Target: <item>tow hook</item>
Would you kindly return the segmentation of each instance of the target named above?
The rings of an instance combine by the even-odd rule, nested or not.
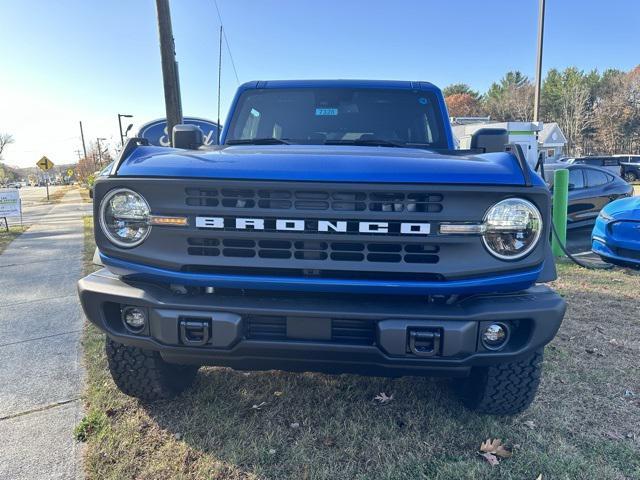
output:
[[[180,339],[183,344],[191,346],[201,346],[206,344],[210,338],[210,324],[209,320],[188,319],[181,319],[179,323]]]
[[[441,350],[441,334],[439,330],[414,330],[410,329],[408,332],[408,352],[409,352],[417,356],[428,357],[439,355]]]

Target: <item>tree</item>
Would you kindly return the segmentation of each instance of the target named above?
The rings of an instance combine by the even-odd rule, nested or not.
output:
[[[448,86],[443,89],[443,95],[446,97],[459,94],[465,94],[471,96],[473,99],[478,100],[480,99],[480,95],[477,91],[473,91],[470,86],[464,83],[456,83]]]
[[[8,145],[13,144],[15,141],[12,135],[7,133],[0,133],[0,161],[2,158],[2,154],[5,149]]]
[[[445,97],[445,99],[450,116],[455,117],[465,117],[481,115],[482,111],[480,101],[469,93],[456,93]]]
[[[627,152],[634,153],[640,151],[640,64],[625,76],[623,85],[624,87],[624,94],[626,102],[625,117],[623,127],[628,140]]]
[[[581,154],[586,152],[586,141],[595,133],[591,128],[593,124],[593,111],[594,99],[593,94],[598,88],[600,77],[596,70],[586,74],[574,67],[569,67],[561,72],[556,69],[551,69],[543,82],[541,104],[541,118],[547,122],[556,121],[567,138],[566,153],[571,154]]]
[[[0,162],[0,185],[6,182],[10,182],[14,181],[18,179],[18,172],[14,169]]]
[[[625,73],[618,70],[606,70],[602,76],[597,86],[594,90],[593,112],[594,136],[598,144],[598,150],[611,153],[616,152],[623,141],[624,132],[625,114],[624,81]]]
[[[493,83],[486,94],[483,98],[484,108],[493,120],[502,121],[524,121],[528,120],[532,117],[533,107],[533,98],[534,88],[527,76],[518,71],[510,71],[497,83]]]

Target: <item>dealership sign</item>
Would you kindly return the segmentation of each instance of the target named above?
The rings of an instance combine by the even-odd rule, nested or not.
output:
[[[5,217],[16,216],[20,216],[21,212],[20,203],[20,199],[19,190],[15,189],[0,189],[0,218]]]
[[[148,140],[150,144],[158,146],[170,146],[170,137],[168,132],[166,119],[159,119],[145,124],[141,127],[137,136]],[[204,132],[204,145],[212,145],[217,143],[218,133],[219,128],[218,124],[212,121],[195,117],[184,117],[183,124],[196,125]]]

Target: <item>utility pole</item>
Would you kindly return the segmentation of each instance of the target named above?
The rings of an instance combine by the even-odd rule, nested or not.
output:
[[[100,141],[102,140],[106,140],[106,138],[96,138],[97,144],[98,155],[99,169],[102,169],[102,155]]]
[[[76,149],[75,152],[78,156],[78,159],[81,160],[82,158],[81,154],[82,152],[80,150]]]
[[[84,156],[85,158],[87,157],[85,141],[84,136],[82,121],[79,121],[82,144]]]
[[[542,67],[543,44],[545,11],[545,0],[539,0],[538,25],[537,50],[536,73],[536,80],[534,94],[534,104],[533,121],[537,122],[539,118],[540,98],[541,89]]]
[[[182,111],[179,82],[178,65],[176,59],[174,38],[172,33],[172,29],[170,13],[169,0],[156,0],[158,24],[162,67],[168,136],[172,142],[172,131],[174,126],[182,123]]]
[[[221,79],[222,57],[222,49],[223,31],[223,27],[221,23],[220,27],[219,44],[219,54],[218,77],[218,88],[217,111],[217,144],[220,144],[220,113],[221,105],[220,107],[221,97]]]

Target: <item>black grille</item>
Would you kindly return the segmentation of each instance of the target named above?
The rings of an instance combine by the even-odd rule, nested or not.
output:
[[[640,251],[628,249],[621,248],[617,248],[617,255],[622,257],[636,259],[640,260]]]
[[[359,212],[363,211],[384,212],[422,212],[437,213],[443,210],[442,201],[444,196],[438,193],[386,191],[378,192],[343,191],[311,190],[267,189],[235,188],[186,188],[186,205],[200,207],[215,207],[223,210],[227,208],[238,209],[263,209],[311,211]]]
[[[326,241],[308,240],[255,240],[243,238],[211,238],[193,237],[187,239],[189,255],[195,256],[245,258],[313,260],[330,260],[338,262],[404,263],[413,264],[436,264],[439,260],[439,246],[431,244],[415,243],[389,242]]]
[[[343,344],[366,345],[371,345],[375,343],[375,322],[368,319],[344,319],[336,318],[331,320],[331,342]],[[287,340],[286,316],[252,315],[243,318],[244,326],[244,333],[246,338],[252,340],[260,340],[283,341]],[[309,318],[308,321],[313,322],[314,318]]]

